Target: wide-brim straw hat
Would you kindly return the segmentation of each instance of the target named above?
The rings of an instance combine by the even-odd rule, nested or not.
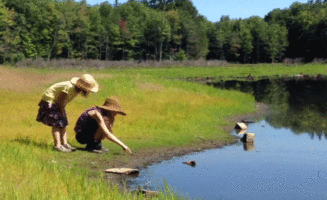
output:
[[[101,106],[97,106],[100,108],[111,111],[115,111],[122,115],[126,116],[126,114],[122,109],[120,105],[120,104],[119,100],[115,97],[110,97],[106,99],[104,104]]]
[[[90,74],[85,74],[80,77],[75,77],[71,79],[71,82],[78,87],[84,90],[95,93],[96,92],[98,91],[98,84]]]

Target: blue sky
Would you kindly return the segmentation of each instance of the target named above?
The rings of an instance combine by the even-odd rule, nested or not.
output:
[[[231,19],[238,18],[247,18],[255,15],[264,18],[265,15],[271,11],[276,8],[284,9],[285,8],[289,8],[291,4],[297,1],[294,0],[193,0],[192,2],[197,9],[199,14],[204,15],[209,21],[214,22],[219,21],[222,15],[229,15]],[[106,0],[85,0],[89,5],[100,4]],[[296,2],[305,3],[307,3],[308,0],[299,0]],[[109,4],[114,4],[116,0],[108,0]],[[119,3],[123,3],[127,2],[127,0],[118,0]]]

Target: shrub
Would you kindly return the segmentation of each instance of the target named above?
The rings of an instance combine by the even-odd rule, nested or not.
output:
[[[299,57],[294,59],[289,58],[285,58],[282,63],[283,63],[283,65],[291,66],[291,65],[295,66],[303,64],[305,60],[304,59],[303,57]]]
[[[16,63],[25,59],[25,57],[23,53],[21,52],[17,52],[19,53],[14,53],[12,56],[11,62],[12,61],[14,63]]]
[[[327,63],[327,60],[322,58],[314,58],[312,62],[314,64],[322,64]]]
[[[305,61],[303,57],[299,57],[294,59],[293,60],[294,65],[300,65],[304,63]]]
[[[86,69],[90,68],[99,69],[103,69],[113,67],[157,67],[190,66],[221,66],[228,65],[228,62],[223,60],[215,60],[207,61],[203,59],[195,60],[190,60],[176,61],[170,60],[156,61],[152,60],[142,61],[114,61],[92,60],[88,60],[66,59],[55,59],[48,61],[41,58],[35,59],[27,59],[23,61],[16,63],[15,65],[20,68],[30,67],[37,68],[55,68],[78,69]]]
[[[177,61],[183,61],[187,59],[187,56],[184,50],[181,49],[178,53],[176,53],[175,57],[174,55],[174,60]]]
[[[209,60],[207,63],[208,66],[224,66],[230,64],[225,60]]]
[[[288,66],[293,65],[293,60],[290,58],[284,58],[282,62],[284,64],[282,65],[287,65]]]

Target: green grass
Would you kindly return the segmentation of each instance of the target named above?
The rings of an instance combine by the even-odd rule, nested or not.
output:
[[[284,66],[280,64],[259,64],[253,65],[249,64],[245,65],[235,64],[230,64],[232,65],[217,67],[210,66],[202,67],[175,67],[157,68],[153,67],[141,68],[123,68],[118,72],[125,74],[135,74],[169,78],[175,78],[198,77],[217,77],[221,76],[226,77],[231,76],[235,77],[239,77],[246,76],[250,74],[255,77],[256,76],[288,75],[305,74],[327,74],[326,68],[326,64],[308,64],[296,66]],[[118,71],[115,69],[105,69],[102,71],[111,73],[112,72],[116,73]]]
[[[1,171],[0,176],[0,198],[3,199],[99,199],[103,198],[114,199],[119,199],[124,198],[129,199],[133,199],[130,194],[121,194],[117,187],[109,186],[102,180],[100,175],[100,180],[93,180],[88,178],[88,170],[81,168],[69,168],[60,164],[49,152],[45,155],[44,149],[36,148],[32,144],[32,146],[19,143],[1,143],[0,150],[1,155],[0,162]]]
[[[108,69],[99,71],[93,70],[87,70],[88,73],[110,75],[110,78],[98,78],[100,89],[98,93],[92,94],[86,99],[79,96],[70,103],[66,108],[70,124],[68,128],[68,140],[75,146],[81,147],[74,138],[74,124],[81,113],[86,109],[94,105],[101,105],[108,96],[117,96],[128,116],[117,116],[113,133],[134,151],[138,149],[171,146],[182,146],[193,145],[204,140],[218,140],[228,142],[232,139],[228,133],[222,129],[222,125],[232,125],[226,121],[226,117],[255,111],[254,98],[250,95],[235,91],[225,91],[194,83],[166,78],[173,78],[203,76],[239,76],[250,73],[256,75],[295,74],[303,73],[308,74],[326,74],[326,69],[324,65],[288,67],[264,65],[260,66],[234,66],[228,67],[144,68]],[[73,154],[63,154],[52,151],[53,141],[51,134],[51,129],[35,121],[38,108],[37,104],[44,90],[53,83],[48,83],[22,93],[4,90],[0,91],[0,156],[0,199],[134,199],[139,198],[128,193],[120,193],[116,187],[108,185],[103,179],[103,173],[89,170],[90,160],[109,160],[115,156],[124,156],[123,149],[105,140],[104,146],[110,149],[110,153],[99,155],[77,152]],[[36,73],[64,73],[71,74],[84,72],[80,70],[17,69],[13,68],[7,68],[17,72]],[[157,198],[162,199],[178,199],[175,194],[166,194]],[[89,177],[99,177],[94,179]]]

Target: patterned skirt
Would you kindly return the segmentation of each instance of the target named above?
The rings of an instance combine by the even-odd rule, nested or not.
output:
[[[67,126],[68,124],[67,116],[65,110],[61,110],[54,104],[53,103],[50,109],[49,107],[49,103],[45,101],[41,100],[38,105],[39,105],[39,109],[36,121],[41,122],[46,125],[53,127],[58,127],[63,128]]]

